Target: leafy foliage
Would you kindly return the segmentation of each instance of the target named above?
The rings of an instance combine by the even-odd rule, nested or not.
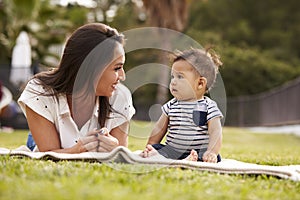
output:
[[[300,33],[300,14],[298,10],[300,2],[296,0],[288,0],[284,2],[277,0],[254,1],[250,0],[189,0],[189,15],[184,33],[197,41],[204,46],[211,44],[215,46],[217,51],[221,56],[224,66],[221,70],[221,74],[226,87],[227,96],[233,96],[255,94],[280,85],[300,75],[300,41],[298,37]],[[145,20],[146,10],[135,5],[134,1],[123,0],[95,1],[97,7],[92,9],[79,6],[75,4],[66,7],[50,4],[49,0],[34,1],[10,0],[0,0],[0,49],[0,63],[10,63],[12,47],[17,36],[21,30],[28,30],[31,39],[34,59],[49,66],[45,61],[49,56],[57,60],[60,54],[48,50],[54,45],[62,45],[69,33],[79,26],[91,20],[100,20],[95,16],[102,13],[104,22],[123,31],[148,25]],[[146,63],[150,54],[151,62],[160,62],[159,55],[150,53],[146,56],[141,51],[128,54],[125,69],[129,70],[141,63]],[[139,104],[150,105],[154,101],[156,93],[156,86],[152,85],[140,90],[138,96],[146,97]],[[115,12],[114,18],[108,17],[106,12],[112,8]],[[94,19],[87,18],[88,14],[92,14]]]
[[[58,58],[59,54],[49,51],[50,47],[55,44],[62,45],[67,35],[77,27],[87,22],[86,15],[88,9],[77,5],[70,6],[66,8],[58,5],[54,5],[50,3],[50,0],[35,1],[35,0],[26,1],[20,0],[3,0],[0,5],[0,14],[3,19],[0,23],[0,29],[1,33],[0,38],[0,46],[4,50],[0,52],[0,62],[5,64],[10,63],[12,49],[15,44],[15,41],[19,33],[23,30],[27,31],[29,33],[33,54],[33,60],[38,60],[42,63],[47,64],[45,60],[47,56]]]
[[[224,47],[223,54],[223,60],[225,64],[221,70],[221,74],[225,84],[226,92],[228,96],[233,96],[253,94],[259,93],[280,85],[288,80],[295,78],[299,72],[285,62],[276,59],[271,55],[266,52],[254,49],[246,48],[245,49],[241,48],[226,46],[228,47]]]
[[[221,72],[228,96],[233,96],[253,94],[261,92],[277,86],[300,75],[300,45],[298,40],[300,15],[296,8],[300,5],[299,1],[293,0],[288,0],[284,3],[279,0],[254,1],[248,0],[243,1],[235,0],[216,0],[212,1],[203,1],[200,3],[194,0],[190,10],[190,18],[188,27],[185,33],[189,34],[203,45],[210,43],[216,46],[224,62],[224,67]]]

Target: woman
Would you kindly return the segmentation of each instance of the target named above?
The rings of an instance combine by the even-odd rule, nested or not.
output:
[[[135,111],[132,105],[131,95],[128,89],[118,82],[125,80],[125,74],[123,67],[125,60],[125,55],[123,47],[124,37],[115,30],[108,26],[100,23],[91,23],[78,28],[67,41],[63,55],[58,68],[49,72],[40,73],[36,75],[29,81],[18,102],[27,118],[28,125],[39,151],[52,151],[66,153],[79,153],[89,151],[106,152],[110,151],[119,145],[127,146],[127,134],[130,120]]]

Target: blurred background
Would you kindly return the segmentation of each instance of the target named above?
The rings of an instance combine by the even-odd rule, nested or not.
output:
[[[3,88],[8,88],[14,101],[18,99],[22,86],[31,75],[57,66],[62,53],[65,40],[74,30],[85,23],[94,22],[102,22],[116,28],[121,32],[140,27],[162,27],[178,31],[192,38],[204,47],[211,44],[221,57],[224,64],[220,71],[225,86],[227,103],[225,126],[232,126],[247,127],[260,126],[295,125],[300,124],[300,109],[298,105],[300,97],[300,25],[300,0],[267,0],[261,1],[255,0],[129,0],[5,0],[0,0],[0,80]],[[149,120],[149,110],[153,104],[162,104],[171,98],[167,88],[163,88],[156,84],[148,84],[141,87],[133,93],[134,105],[137,111],[134,120]],[[155,49],[145,49],[126,53],[125,71],[137,66],[148,63],[165,63],[169,65],[161,56],[165,53]],[[18,129],[27,128],[26,120],[15,103],[11,107],[11,115],[5,116],[5,111],[1,110],[1,125]],[[161,79],[168,81],[170,74],[162,74]]]

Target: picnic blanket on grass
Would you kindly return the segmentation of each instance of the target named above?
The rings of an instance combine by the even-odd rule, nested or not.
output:
[[[267,165],[262,165],[243,162],[232,159],[222,159],[222,161],[218,163],[194,162],[192,161],[167,159],[160,155],[147,158],[143,158],[139,156],[139,151],[132,152],[127,148],[123,147],[119,147],[108,153],[92,152],[86,152],[77,154],[73,154],[50,152],[29,152],[26,146],[21,146],[20,148],[13,150],[4,148],[0,148],[0,155],[5,156],[30,157],[28,158],[35,159],[59,161],[63,160],[74,161],[78,160],[90,162],[111,163],[116,163],[139,164],[163,167],[176,167],[204,171],[213,172],[223,174],[231,174],[254,175],[262,175],[273,176],[278,178],[289,179],[295,181],[300,181],[300,165],[273,166]]]

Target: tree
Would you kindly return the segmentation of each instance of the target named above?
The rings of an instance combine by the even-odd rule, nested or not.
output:
[[[52,67],[56,67],[62,52],[61,51],[64,43],[69,34],[79,27],[87,22],[87,17],[88,9],[77,4],[68,4],[65,8],[64,6],[56,5],[51,4],[49,0],[44,0],[41,4],[39,12],[39,17],[32,23],[36,25],[31,29],[32,43],[32,47],[36,55],[35,59],[40,61],[44,65]],[[54,47],[57,46],[54,51],[50,51],[51,47]],[[54,60],[51,62],[47,61],[49,60]]]
[[[23,30],[27,31],[29,22],[34,19],[37,15],[40,3],[40,1],[32,0],[26,0],[28,1],[20,0],[2,0],[0,3],[0,10],[2,21],[1,19],[0,26],[1,31],[0,40],[0,46],[2,50],[0,53],[0,61],[3,63],[8,62],[10,58],[12,49],[15,44],[15,41],[19,33]]]
[[[0,46],[2,50],[0,53],[0,62],[6,64],[10,63],[12,49],[15,44],[15,41],[19,33],[24,29],[29,35],[33,53],[33,60],[38,60],[47,65],[46,58],[52,57],[50,58],[58,59],[60,55],[57,53],[50,52],[49,49],[52,45],[57,44],[62,45],[65,39],[70,32],[87,21],[87,8],[81,7],[77,5],[70,5],[66,7],[51,4],[49,0],[43,0],[39,1],[33,0],[0,0],[0,15],[2,20],[0,22]]]
[[[188,0],[143,0],[144,6],[146,10],[147,14],[147,19],[150,25],[155,27],[159,27],[171,29],[178,31],[183,31],[186,25],[188,17]],[[168,89],[158,85],[158,89],[156,99],[157,103],[163,103],[166,101],[168,94]],[[169,81],[169,74],[164,73],[160,73],[160,80],[167,85]],[[162,35],[163,49],[169,49],[169,44],[167,35]],[[167,55],[163,52],[161,55],[161,62],[167,65],[169,64]]]
[[[120,5],[121,6],[127,4],[127,0],[93,0],[96,4],[96,6],[92,9],[90,10],[92,11],[90,14],[91,21],[97,22],[99,21],[105,24],[108,24],[114,20],[114,17]]]
[[[219,53],[224,64],[221,70],[221,73],[226,89],[227,96],[249,95],[259,93],[280,85],[300,75],[300,43],[296,36],[300,34],[299,22],[300,20],[300,14],[297,10],[300,5],[299,1],[295,0],[288,0],[284,3],[279,0],[270,0],[260,1],[246,0],[242,1],[238,0],[215,0],[213,1],[204,1],[200,4],[194,3],[190,10],[190,18],[188,27],[186,33],[202,44],[211,43],[216,46]]]

